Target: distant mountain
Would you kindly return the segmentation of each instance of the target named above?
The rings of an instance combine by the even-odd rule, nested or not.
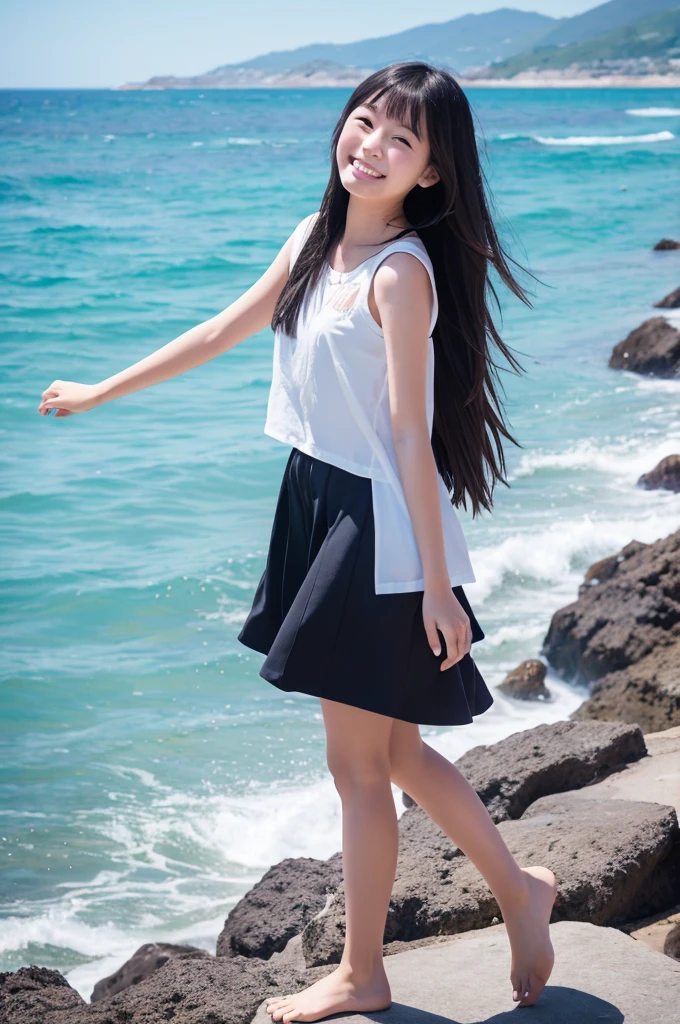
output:
[[[556,23],[556,19],[536,13],[504,8],[488,13],[465,15],[446,22],[426,24],[391,35],[342,44],[320,43],[283,51],[273,51],[238,64],[225,64],[197,76],[181,78],[171,76],[155,77],[144,83],[130,83],[119,88],[221,88],[293,85],[300,80],[315,84],[356,84],[371,71],[398,60],[422,59],[460,72],[520,53],[537,44]]]
[[[563,19],[545,34],[540,42],[541,46],[561,46],[583,41],[635,22],[648,15],[677,6],[678,0],[610,0],[579,15],[567,19]]]
[[[596,70],[601,64],[606,66],[628,62],[630,67],[615,69],[632,74],[653,70],[661,73],[670,70],[669,61],[676,59],[680,65],[680,6],[676,0],[674,8],[642,18],[634,23],[567,46],[541,47],[502,62],[486,73],[488,77],[508,78],[527,70],[561,70],[577,65],[584,69]]]
[[[247,61],[215,68],[211,74],[238,67],[282,71],[308,61],[329,60],[348,66],[378,68],[397,60],[422,59],[449,66],[459,71],[518,53],[537,43],[555,23],[555,19],[544,15],[507,8],[503,8],[489,13],[465,15],[446,22],[426,24],[394,34],[342,44],[318,43],[290,50],[270,52]]]

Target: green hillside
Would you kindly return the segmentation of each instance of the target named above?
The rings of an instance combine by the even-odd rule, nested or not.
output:
[[[488,70],[490,77],[508,78],[528,69],[547,70],[562,70],[575,65],[591,67],[602,62],[634,61],[649,58],[657,65],[663,65],[670,59],[680,59],[680,5],[669,10],[650,15],[636,22],[571,45],[561,46],[540,47],[492,65]]]

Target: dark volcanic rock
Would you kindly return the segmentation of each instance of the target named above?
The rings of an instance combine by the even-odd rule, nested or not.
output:
[[[325,906],[328,894],[333,892],[342,879],[342,863],[341,852],[324,861],[306,857],[286,859],[272,866],[254,887],[248,891],[230,912],[217,942],[217,957],[229,957],[239,955],[268,959],[275,952],[283,949],[291,937],[301,932],[309,920]]]
[[[0,1020],[5,1024],[44,1024],[53,1020],[63,1024],[75,1024],[80,1018],[81,1011],[87,1011],[88,1005],[59,971],[32,965],[13,972],[0,974]]]
[[[249,1024],[260,1002],[266,997],[283,994],[309,984],[328,971],[308,972],[280,962],[275,968],[270,961],[246,957],[220,958],[210,957],[173,958],[146,979],[114,995],[89,1004],[84,1002],[59,972],[33,967],[0,976],[0,1021],[4,1024],[161,1024],[167,1020],[175,1024]]]
[[[91,997],[91,1002],[97,1002],[143,980],[148,977],[174,957],[212,957],[207,951],[188,945],[178,945],[166,943],[148,943],[143,945],[116,971],[95,984]]]
[[[680,287],[679,287],[666,296],[660,301],[654,304],[655,308],[672,308],[670,309],[680,308]]]
[[[677,960],[680,960],[680,924],[676,924],[668,933],[664,941],[663,953]]]
[[[617,554],[591,567],[575,601],[554,613],[540,653],[566,677],[589,682],[634,664],[660,648],[674,645],[680,638],[680,529],[674,533],[651,544],[632,541]]]
[[[545,664],[538,659],[528,659],[521,663],[507,675],[497,688],[513,698],[525,700],[544,700],[550,698],[550,692],[544,684],[545,676],[547,670]]]
[[[641,475],[636,484],[647,489],[664,489],[680,493],[680,455],[674,454],[664,457],[650,472]]]
[[[550,867],[557,876],[558,892],[552,919],[581,920],[603,925],[616,925],[658,912],[676,904],[680,895],[680,833],[676,810],[670,806],[648,802],[592,797],[584,790],[541,798],[529,807],[520,821],[506,823],[505,840],[520,864],[540,863]],[[535,843],[528,832],[516,828],[521,825],[536,829]],[[513,836],[512,827],[517,829],[517,840]],[[551,860],[552,842],[556,856]]]
[[[654,251],[667,251],[680,249],[680,242],[670,239],[665,238],[658,241],[654,247]]]
[[[491,745],[479,745],[466,752],[454,763],[477,792],[495,822],[520,817],[528,806],[540,797],[582,787],[605,777],[647,754],[644,739],[639,728],[613,723],[600,723],[598,728],[588,728],[588,723],[562,722],[543,724],[514,734]]]
[[[590,697],[579,706],[570,716],[571,720],[582,721],[591,720],[636,723],[646,732],[657,732],[680,725],[680,640],[671,646],[660,647],[635,664],[625,669],[608,674],[592,684]]]
[[[680,374],[680,332],[663,317],[655,317],[647,320],[614,347],[608,363],[609,368],[626,369],[637,373],[666,378],[672,378]]]
[[[579,791],[545,797],[535,802],[520,820],[503,821],[497,826],[520,866],[540,864],[550,867],[556,874],[559,889],[552,920],[571,919],[611,926],[664,908],[677,901],[679,836],[677,817],[672,807],[634,801],[587,798]],[[426,936],[452,934],[490,925],[501,914],[497,902],[474,866],[418,806],[404,811],[399,822],[399,856],[384,936],[384,942],[412,941]],[[340,962],[345,936],[344,888],[341,884],[327,909],[311,920],[302,933],[302,949],[308,966]]]

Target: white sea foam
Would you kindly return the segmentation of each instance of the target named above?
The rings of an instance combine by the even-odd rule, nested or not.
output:
[[[583,574],[584,566],[621,548],[633,538],[648,543],[677,530],[680,519],[680,502],[674,494],[664,500],[658,499],[658,506],[651,512],[642,510],[637,518],[632,515],[607,516],[597,517],[585,512],[580,518],[557,516],[543,528],[515,534],[490,547],[472,550],[471,555],[477,582],[464,587],[473,607],[480,607],[503,583],[504,577],[517,575],[544,582],[537,595],[544,606],[556,609],[559,605],[555,600],[558,589],[565,597],[571,592],[573,598]]]
[[[583,146],[625,145],[633,143],[653,143],[673,140],[676,136],[671,132],[667,130],[654,133],[634,135],[598,136],[583,136],[551,137],[536,135],[532,138],[544,146],[564,146],[568,147]]]
[[[633,116],[644,117],[661,117],[680,116],[680,108],[672,107],[649,107],[645,108],[634,108],[626,110],[626,114]]]
[[[634,485],[638,477],[666,456],[675,453],[680,445],[680,436],[671,436],[667,433],[665,437],[658,440],[631,438],[608,444],[591,439],[583,439],[564,451],[546,451],[537,449],[521,456],[516,467],[508,476],[509,480],[533,476],[543,470],[576,471],[588,470],[616,478],[625,486]],[[667,414],[667,408],[661,407],[662,414]]]

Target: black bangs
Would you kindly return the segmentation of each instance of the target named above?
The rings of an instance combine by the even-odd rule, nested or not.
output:
[[[387,117],[408,126],[420,141],[421,139],[421,117],[426,100],[420,92],[415,89],[410,89],[407,82],[396,82],[381,89],[368,101],[363,104],[371,108],[375,108],[379,100],[386,94],[385,111]]]

